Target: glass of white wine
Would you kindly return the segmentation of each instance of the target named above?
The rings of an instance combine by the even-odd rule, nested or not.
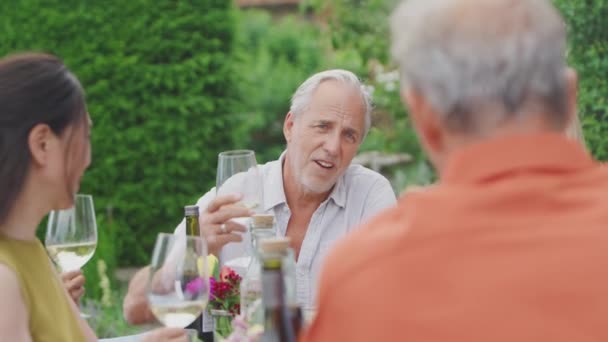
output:
[[[48,219],[45,246],[50,257],[60,272],[67,272],[77,270],[81,268],[90,260],[94,253],[97,245],[97,225],[92,195],[76,194],[73,208],[63,210],[51,211]],[[82,317],[87,318],[90,316],[81,312]]]
[[[237,193],[241,193],[243,197],[239,204],[247,208],[258,212],[262,210],[263,188],[262,179],[258,168],[254,150],[233,150],[221,152],[218,156],[218,162],[216,180],[216,195],[227,195]]]
[[[207,249],[206,243],[201,237],[160,233],[157,238],[150,267],[150,274],[147,286],[147,297],[151,310],[157,319],[165,326],[172,327],[184,328],[193,322],[203,311],[207,305],[210,292],[209,276],[206,263]]]
[[[216,181],[216,196],[239,193],[243,196],[241,200],[238,204],[251,210],[258,214],[264,213],[263,202],[263,184],[262,177],[257,164],[255,152],[251,150],[233,150],[221,152],[218,156],[218,161]],[[226,260],[225,265],[235,269],[242,276],[250,263],[252,251],[248,250],[246,254],[241,256],[234,256],[230,260]],[[249,230],[252,218],[246,217],[231,219],[244,226]],[[249,241],[251,237],[249,231],[243,236],[243,241]]]
[[[90,260],[94,253],[97,245],[97,227],[93,199],[91,195],[77,194],[75,197],[74,207],[64,210],[51,211],[49,216],[45,241],[45,245],[49,255],[61,272],[66,272],[80,269]]]

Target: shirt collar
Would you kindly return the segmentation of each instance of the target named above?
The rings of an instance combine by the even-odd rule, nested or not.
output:
[[[277,161],[271,162],[268,172],[264,181],[264,210],[267,211],[278,205],[286,203],[285,193],[283,183],[283,164],[285,157],[286,151],[282,152],[282,153]],[[345,174],[339,176],[329,197],[335,204],[342,208],[344,208],[346,200],[346,189],[344,184],[345,180],[344,181]]]
[[[264,186],[264,210],[267,211],[281,204],[286,203],[286,199],[283,184],[283,163],[286,151],[285,151],[280,155],[279,159],[270,163],[268,173],[264,176],[267,177],[263,180]]]
[[[484,181],[510,173],[525,170],[533,170],[553,172],[575,171],[575,170],[593,167],[596,163],[580,143],[569,139],[560,134],[552,133],[545,133],[502,137],[465,147],[455,153],[448,161],[442,174],[441,181],[447,183],[471,183]]]
[[[344,208],[346,200],[346,191],[345,182],[344,177],[345,179],[345,174],[341,174],[338,178],[329,197],[335,204],[341,208]],[[344,172],[346,173],[348,169]]]

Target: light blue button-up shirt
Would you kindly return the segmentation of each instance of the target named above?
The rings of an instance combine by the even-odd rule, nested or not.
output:
[[[396,200],[395,194],[388,180],[378,173],[359,165],[350,165],[343,175],[339,177],[329,197],[317,209],[312,216],[302,244],[296,265],[296,280],[297,302],[304,309],[311,309],[315,307],[317,285],[324,259],[333,245],[340,239],[356,228],[364,221],[382,210],[395,204]],[[292,209],[287,205],[283,184],[282,168],[284,157],[284,152],[279,159],[259,166],[259,171],[263,178],[263,208],[265,213],[275,215],[278,236],[285,236]],[[250,237],[245,233],[242,242],[229,244],[223,247],[220,257],[222,263],[245,256],[249,253],[248,242]],[[197,204],[202,212],[215,196],[216,192],[214,187],[198,200]],[[185,234],[185,226],[183,222],[176,228],[176,234]],[[247,181],[245,176],[241,181]]]

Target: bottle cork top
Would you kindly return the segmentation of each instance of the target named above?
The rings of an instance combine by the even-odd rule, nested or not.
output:
[[[199,215],[199,209],[197,205],[188,205],[184,207],[185,216],[194,216],[198,217]]]
[[[271,238],[267,238],[263,239],[259,242],[260,250],[264,253],[280,253],[284,252],[289,248],[290,238],[288,237],[273,237]]]
[[[272,227],[274,223],[274,215],[260,214],[258,215],[253,215],[252,218],[252,225],[254,228],[265,227]]]

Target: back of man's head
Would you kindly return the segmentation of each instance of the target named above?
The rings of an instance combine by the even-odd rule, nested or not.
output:
[[[487,135],[487,130],[496,128],[505,122],[524,119],[529,115],[542,114],[549,125],[556,130],[562,129],[569,120],[568,84],[565,63],[566,51],[565,28],[562,19],[549,0],[406,0],[396,9],[392,17],[392,53],[400,68],[403,92],[413,91],[423,97],[446,129],[463,134],[478,134]]]

